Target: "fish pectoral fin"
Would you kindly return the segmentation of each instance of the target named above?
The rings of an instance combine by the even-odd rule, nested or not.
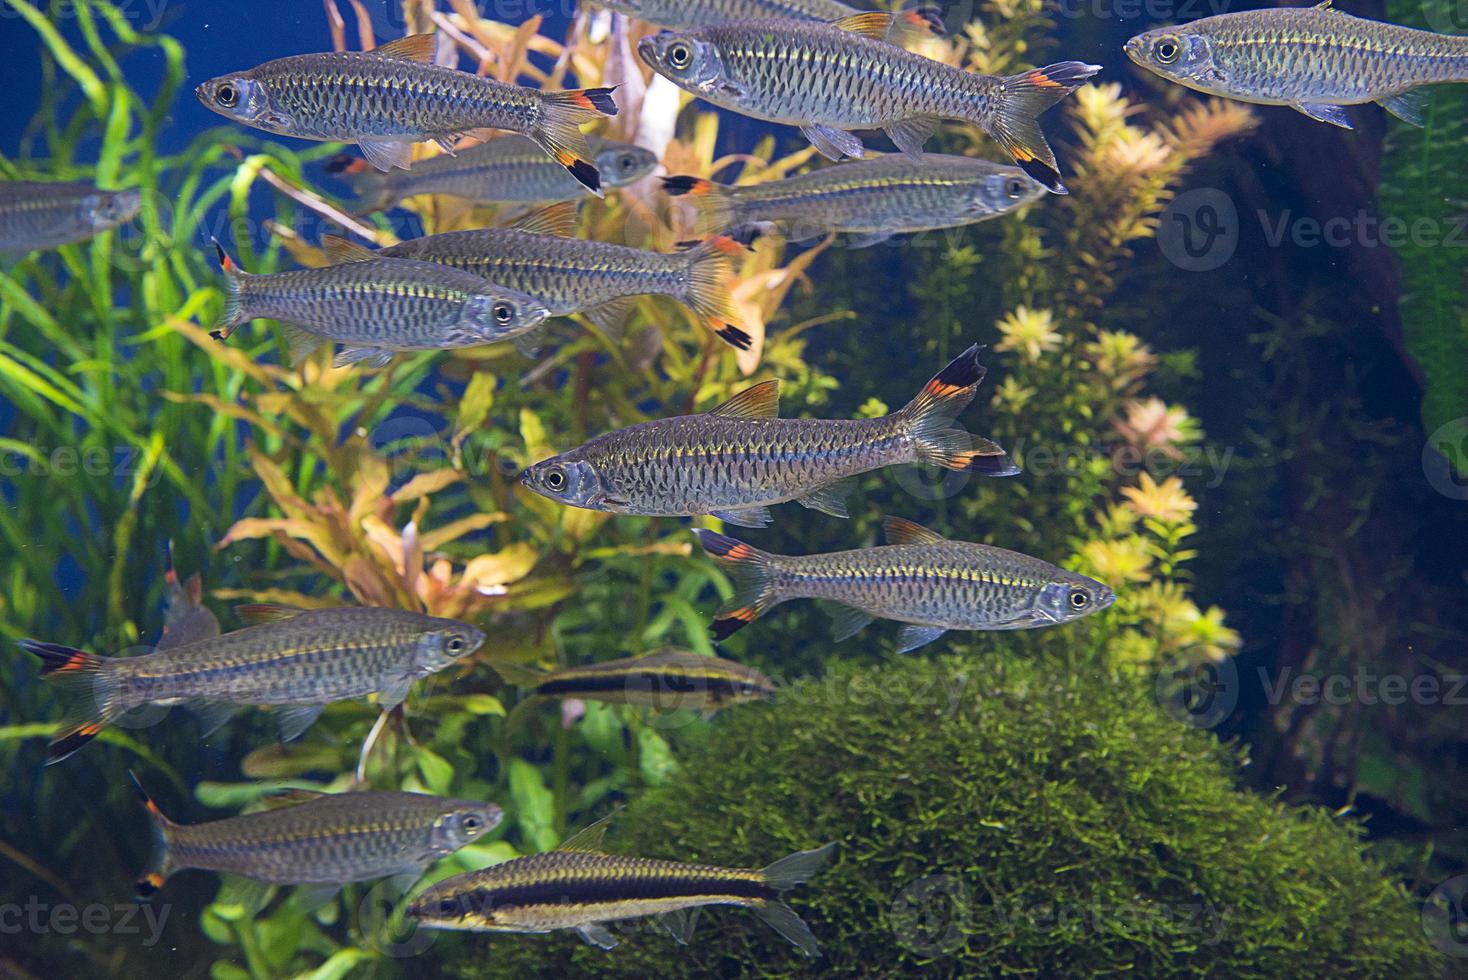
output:
[[[613,949],[618,945],[618,941],[609,930],[600,924],[590,923],[576,928],[575,932],[588,944],[607,950]]]
[[[801,132],[817,149],[821,154],[834,161],[839,161],[846,157],[861,158],[865,155],[864,147],[860,139],[848,132],[820,124],[810,124],[800,128]]]
[[[201,738],[207,738],[222,727],[239,711],[241,706],[226,702],[210,701],[198,701],[190,703],[188,707],[198,718]]]
[[[925,645],[939,638],[947,630],[943,627],[923,626],[910,624],[902,627],[898,635],[898,653],[906,653]]]
[[[319,716],[324,706],[319,704],[308,705],[288,705],[277,707],[276,712],[280,739],[287,742],[292,741],[301,735]]]
[[[924,159],[923,147],[927,141],[938,129],[938,120],[931,117],[915,117],[888,125],[885,129],[887,135],[899,149],[909,157],[919,162]]]
[[[361,140],[358,145],[366,160],[378,170],[386,172],[396,169],[409,169],[411,165],[412,143],[404,140]]]
[[[870,624],[876,617],[865,610],[843,603],[827,600],[820,603],[832,620],[832,637],[835,642],[842,642],[850,638]]]
[[[340,349],[335,355],[332,362],[333,366],[338,368],[356,364],[371,368],[381,368],[386,366],[394,356],[395,352],[384,348],[376,347],[361,347],[347,346]]]
[[[296,902],[308,913],[317,911],[334,899],[341,890],[341,885],[324,883],[298,886],[295,892]]]
[[[854,477],[847,477],[833,483],[817,488],[798,498],[797,502],[804,506],[838,518],[847,519],[850,515],[846,503],[846,499],[854,489],[856,481]]]
[[[773,521],[771,510],[766,506],[756,506],[714,511],[711,515],[726,523],[742,527],[761,528],[769,526]]]
[[[1344,109],[1340,106],[1316,103],[1295,103],[1291,106],[1303,114],[1315,120],[1327,123],[1349,130],[1354,129]]]
[[[379,708],[384,712],[391,711],[400,705],[406,698],[413,679],[409,677],[404,677],[388,681],[378,693],[378,700]]]
[[[546,345],[549,338],[549,329],[543,324],[511,338],[511,344],[517,352],[528,359],[534,360],[539,358]]]
[[[847,248],[853,250],[865,249],[885,242],[894,237],[894,233],[882,231],[856,233],[849,235],[846,240]]]
[[[666,928],[671,936],[681,945],[688,945],[692,938],[696,923],[699,909],[694,908],[676,910],[662,914],[659,918],[660,923]]]
[[[1420,90],[1411,90],[1397,95],[1377,100],[1377,104],[1405,123],[1420,128],[1425,127],[1425,121],[1423,116],[1426,100],[1424,93]]]

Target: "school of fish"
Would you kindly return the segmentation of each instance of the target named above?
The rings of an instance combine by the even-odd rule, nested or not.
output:
[[[416,237],[379,250],[326,237],[327,266],[256,275],[242,271],[216,242],[228,297],[218,340],[257,318],[280,322],[293,364],[328,346],[336,366],[384,367],[398,354],[508,342],[533,358],[549,318],[580,315],[617,343],[642,296],[668,297],[687,306],[732,348],[752,345],[730,291],[735,257],[771,231],[795,243],[840,233],[853,247],[1000,218],[1067,189],[1039,117],[1102,69],[1075,59],[990,77],[924,57],[921,41],[947,32],[941,10],[917,4],[875,14],[836,0],[602,0],[602,7],[658,27],[634,46],[646,69],[714,106],[797,129],[832,162],[778,180],[725,182],[666,170],[648,148],[586,135],[581,127],[619,113],[615,87],[544,91],[458,70],[449,35],[413,34],[365,52],[301,53],[206,79],[195,90],[203,106],[245,126],[297,139],[354,144],[363,156],[335,158],[328,169],[352,182],[361,212],[386,211],[423,194],[526,209],[517,223]],[[700,413],[645,418],[533,463],[519,477],[528,490],[571,508],[764,528],[784,502],[842,519],[857,476],[915,463],[996,478],[1021,474],[1003,448],[958,426],[985,375],[977,343],[955,356],[897,411],[861,419],[779,417],[779,381],[767,379]],[[284,740],[298,737],[329,703],[373,698],[385,719],[402,710],[414,685],[460,667],[495,640],[478,626],[397,608],[242,606],[243,628],[223,633],[195,578],[183,583],[168,569],[164,631],[152,653],[116,658],[33,638],[18,643],[73,700],[52,738],[47,764],[68,758],[132,712],[184,704],[196,713],[205,739],[244,707],[268,708]],[[1117,597],[1107,585],[1021,552],[951,538],[901,518],[885,519],[885,545],[797,557],[770,552],[705,527],[694,532],[704,551],[727,571],[735,590],[711,620],[720,643],[781,603],[807,597],[825,602],[841,643],[878,618],[900,622],[896,650],[907,653],[951,631],[1001,631],[1060,626],[1107,611]],[[616,855],[602,847],[608,816],[553,849],[448,877],[409,896],[405,914],[424,928],[533,933],[567,930],[606,950],[618,944],[607,924],[651,916],[679,942],[691,941],[694,910],[718,904],[748,909],[811,958],[820,944],[782,895],[812,878],[838,849],[831,841],[755,869]],[[1125,54],[1144,70],[1197,91],[1258,104],[1290,106],[1313,119],[1351,128],[1343,107],[1372,102],[1420,125],[1422,86],[1468,80],[1468,40],[1352,17],[1326,3],[1314,7],[1233,12],[1145,32],[1125,43]],[[330,893],[348,883],[409,876],[495,832],[505,816],[499,804],[391,790],[288,794],[235,817],[187,824],[171,821],[138,783],[156,845],[137,890],[152,896],[176,873],[196,869]],[[648,711],[714,712],[778,696],[768,676],[724,657],[669,649],[549,669],[495,662],[504,683],[525,690],[515,716],[546,700],[608,702]],[[137,189],[16,179],[0,182],[0,254],[66,247],[126,226],[144,207]],[[694,210],[699,239],[666,253],[579,237],[577,206],[584,197],[636,190]],[[986,133],[1014,163],[924,152],[926,143],[950,120]],[[898,152],[869,155],[859,132],[882,130]]]

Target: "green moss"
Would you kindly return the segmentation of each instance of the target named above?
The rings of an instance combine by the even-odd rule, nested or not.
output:
[[[730,712],[703,743],[685,752],[682,777],[637,799],[616,824],[610,848],[622,852],[730,864],[760,864],[831,839],[840,843],[834,864],[788,897],[823,943],[824,960],[808,966],[792,948],[745,910],[706,909],[692,945],[684,949],[652,926],[627,928],[611,953],[586,947],[573,936],[454,936],[435,947],[445,969],[461,976],[792,976],[815,970],[838,976],[1092,975],[1129,970],[1144,976],[1426,975],[1441,959],[1425,942],[1417,912],[1402,888],[1365,857],[1356,826],[1314,808],[1289,807],[1236,789],[1237,752],[1161,714],[1144,681],[1076,677],[1035,662],[909,659],[875,671],[840,669],[825,680],[795,687],[771,709]]]

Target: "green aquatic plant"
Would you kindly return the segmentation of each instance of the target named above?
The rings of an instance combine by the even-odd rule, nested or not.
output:
[[[733,715],[717,734],[679,752],[680,780],[640,796],[613,822],[608,847],[613,852],[739,866],[834,839],[838,848],[829,866],[788,899],[823,944],[820,974],[845,977],[1034,975],[1083,977],[1119,971],[1145,976],[1428,975],[1441,960],[1425,938],[1413,901],[1365,853],[1358,825],[1318,808],[1290,806],[1235,789],[1243,754],[1159,711],[1145,682],[1123,672],[1099,672],[1084,684],[1056,674],[1056,664],[995,650],[981,666],[960,657],[916,658],[874,669],[846,665],[786,689],[771,710]],[[570,935],[445,937],[434,948],[451,974],[467,978],[537,975],[786,977],[807,975],[809,968],[783,941],[738,909],[705,908],[690,946],[680,946],[653,924],[632,923],[614,931],[622,944],[610,952],[586,946]]]

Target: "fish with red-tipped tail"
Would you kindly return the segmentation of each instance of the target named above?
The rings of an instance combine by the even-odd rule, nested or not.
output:
[[[832,603],[835,639],[847,639],[878,617],[906,623],[899,633],[899,652],[909,652],[936,639],[948,630],[1009,630],[1034,628],[1067,622],[1109,607],[1116,597],[1104,584],[1023,554],[982,544],[950,540],[924,527],[902,519],[888,517],[884,523],[888,546],[798,557],[772,554],[704,528],[695,531],[705,550],[728,567],[735,580],[735,595],[718,611],[712,629],[716,639],[724,639],[784,600],[813,597]]]
[[[434,63],[435,34],[406,36],[368,52],[334,52],[291,56],[207,80],[197,87],[196,96],[206,107],[231,119],[275,134],[313,140],[355,142],[372,165],[383,171],[409,168],[413,142],[434,141],[451,153],[456,138],[479,129],[507,130],[530,137],[589,191],[601,196],[601,180],[580,125],[618,112],[610,88],[549,92],[509,84]]]
[[[963,120],[978,126],[1001,144],[1025,172],[1055,193],[1065,193],[1053,152],[1041,132],[1037,117],[1099,71],[1101,67],[1070,60],[1000,78],[968,72],[905,50],[886,39],[893,20],[888,14],[867,12],[827,24],[770,19],[653,35],[639,42],[639,54],[650,67],[684,89],[716,105],[760,119],[798,126],[821,153],[832,159],[864,156],[863,144],[852,130],[883,129],[901,151],[921,160],[924,145],[943,120]]]
[[[924,463],[991,476],[1011,476],[1020,472],[1000,446],[954,427],[956,416],[971,402],[985,374],[975,344],[948,364],[901,410],[876,419],[825,420],[778,417],[778,381],[769,381],[747,389],[708,413],[650,421],[600,436],[580,447],[531,466],[522,476],[523,484],[538,494],[573,506],[617,513],[656,516],[711,515],[740,526],[761,527],[771,523],[770,505],[792,501],[837,517],[848,517],[845,500],[857,475],[900,463]]]

